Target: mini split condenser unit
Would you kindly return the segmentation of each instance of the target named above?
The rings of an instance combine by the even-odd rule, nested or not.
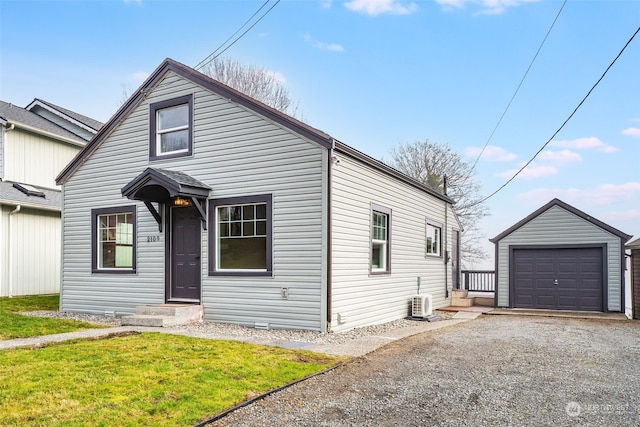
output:
[[[420,294],[412,297],[411,310],[411,316],[417,318],[425,318],[432,315],[432,298],[433,298],[431,294]]]

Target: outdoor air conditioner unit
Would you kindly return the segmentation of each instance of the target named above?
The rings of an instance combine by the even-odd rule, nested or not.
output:
[[[431,294],[420,294],[412,297],[411,309],[412,311],[411,316],[417,318],[424,318],[428,317],[432,315],[432,300],[433,298]]]

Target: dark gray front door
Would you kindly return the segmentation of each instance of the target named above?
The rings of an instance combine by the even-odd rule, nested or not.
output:
[[[567,310],[603,311],[603,248],[557,248],[552,249],[513,249],[511,266],[513,270],[512,277],[513,307],[519,308]]]
[[[452,275],[452,279],[453,289],[460,289],[460,232],[456,230],[452,230],[452,248],[451,253]]]
[[[171,234],[170,287],[169,301],[188,301],[199,302],[201,291],[201,223],[196,207],[172,207],[171,212]]]

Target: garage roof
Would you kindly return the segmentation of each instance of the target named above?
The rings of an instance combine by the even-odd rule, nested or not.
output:
[[[493,243],[495,243],[518,229],[554,206],[558,206],[591,223],[621,238],[625,242],[629,240],[632,236],[622,232],[619,230],[597,219],[592,217],[584,212],[556,198],[554,199],[514,225],[493,238],[489,240]]]

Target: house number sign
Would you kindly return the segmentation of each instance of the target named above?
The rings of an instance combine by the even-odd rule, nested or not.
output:
[[[147,236],[147,242],[159,242],[160,240],[160,236],[158,235],[149,235],[151,236]]]

